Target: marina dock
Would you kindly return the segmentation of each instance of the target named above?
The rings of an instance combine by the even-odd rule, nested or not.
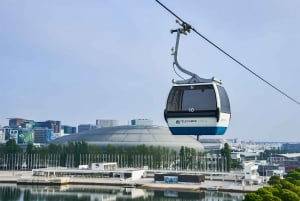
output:
[[[8,171],[0,171],[0,183],[13,183],[25,185],[90,185],[97,185],[116,186],[120,186],[124,187],[129,186],[144,189],[164,190],[185,191],[195,191],[208,190],[214,189],[217,185],[218,191],[233,192],[253,192],[260,188],[266,184],[254,185],[243,185],[239,182],[229,181],[215,181],[208,178],[205,182],[199,183],[174,183],[154,182],[154,178],[144,178],[133,181],[129,179],[124,180],[119,178],[104,178],[82,177],[52,177],[32,176],[32,171],[20,171],[16,172]]]

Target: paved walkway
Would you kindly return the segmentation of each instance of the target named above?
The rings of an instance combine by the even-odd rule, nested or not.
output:
[[[140,188],[151,189],[169,190],[186,191],[190,191],[207,190],[217,188],[221,191],[242,192],[250,192],[255,191],[259,188],[263,187],[263,185],[252,185],[242,186],[241,182],[229,181],[222,181],[207,180],[201,184],[197,183],[183,183],[169,184],[162,182],[154,182],[153,178],[147,178],[141,179],[134,181],[128,180],[124,180],[117,178],[97,178],[89,177],[91,178],[81,177],[69,177],[70,184],[104,185],[121,186],[131,186],[136,185]],[[31,171],[0,171],[0,183],[16,183],[20,179],[28,178],[28,179],[32,178]],[[37,177],[41,179],[46,177]]]
[[[156,189],[180,190],[188,191],[203,190],[217,189],[221,191],[238,192],[252,192],[257,190],[258,189],[263,187],[265,185],[254,185],[242,186],[242,184],[238,182],[222,181],[217,181],[207,180],[201,184],[197,183],[182,183],[170,184],[162,182],[153,182],[153,178],[148,178],[150,179],[142,179],[135,182],[140,185],[141,185],[141,188]]]

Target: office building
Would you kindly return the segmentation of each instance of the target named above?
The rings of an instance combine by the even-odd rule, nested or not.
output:
[[[4,129],[2,128],[0,128],[0,143],[3,143],[5,140],[5,136]]]
[[[21,118],[9,118],[9,125],[2,128],[0,128],[0,142],[2,138],[4,138],[3,142],[4,142],[10,139],[14,139],[18,144],[39,143],[47,143],[56,138],[61,136],[65,133],[70,134],[76,133],[76,127],[68,126],[61,126],[61,122],[53,120],[41,121],[36,122],[33,120],[29,120]]]
[[[14,139],[18,144],[25,144],[32,143],[34,142],[34,138],[33,131],[31,128],[13,127],[5,127],[1,129],[2,131],[4,140]],[[0,140],[1,142],[1,139]]]
[[[34,143],[48,143],[52,140],[54,140],[54,133],[53,129],[50,129],[45,127],[43,128],[35,128],[34,131]]]
[[[9,118],[9,127],[22,127],[23,123],[24,123],[25,119],[19,118]]]
[[[46,128],[53,129],[53,132],[56,133],[60,133],[61,131],[61,123],[60,121],[48,120],[47,121],[41,122],[35,122],[35,128]]]
[[[102,119],[98,119],[97,118],[96,123],[97,128],[101,128],[108,127],[118,126],[118,121],[116,120]]]
[[[62,129],[64,134],[75,134],[77,130],[77,128],[75,127],[64,125],[62,125],[61,128]]]
[[[96,125],[88,124],[80,124],[78,127],[78,133],[87,131],[92,130],[97,128]]]
[[[145,125],[146,127],[146,125],[150,126],[153,125],[153,120],[147,119],[135,119],[131,120],[131,125]]]
[[[291,153],[296,153],[298,152],[299,154],[300,150],[300,143],[286,143],[282,144],[282,145],[281,149]]]
[[[35,123],[34,122],[33,120],[29,120],[20,118],[9,118],[9,127],[14,128],[33,128]]]
[[[34,143],[34,139],[33,130],[29,128],[19,128],[18,130],[17,139],[17,143],[20,144],[25,144]]]

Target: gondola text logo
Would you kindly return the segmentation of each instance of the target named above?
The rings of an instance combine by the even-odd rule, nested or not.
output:
[[[197,120],[176,120],[176,124],[184,124],[193,123],[197,123]]]

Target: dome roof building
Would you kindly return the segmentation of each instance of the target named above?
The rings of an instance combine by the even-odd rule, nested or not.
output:
[[[147,146],[156,146],[167,147],[174,150],[180,150],[181,146],[185,146],[191,148],[193,148],[197,151],[203,151],[204,149],[201,143],[191,136],[179,135],[172,135],[168,128],[159,126],[147,125],[128,125],[124,126],[119,126],[100,128],[79,133],[61,137],[51,142],[56,143],[65,144],[69,141],[75,142],[78,141],[84,141],[92,145],[96,145],[105,148],[109,144],[113,146],[119,146],[126,147],[139,145],[143,144]]]

